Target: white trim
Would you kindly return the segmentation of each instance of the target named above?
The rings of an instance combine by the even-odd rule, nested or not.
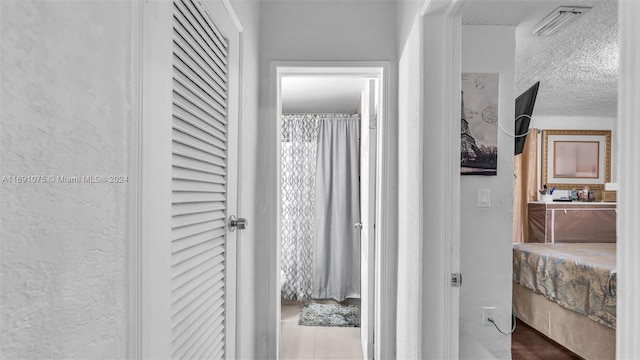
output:
[[[460,134],[459,116],[461,109],[460,81],[461,77],[461,41],[462,25],[461,18],[455,15],[459,9],[460,1],[449,10],[448,24],[446,61],[449,87],[447,87],[445,92],[448,96],[448,112],[445,118],[450,119],[446,132],[446,138],[450,140],[446,154],[448,154],[446,161],[444,199],[446,205],[444,213],[448,215],[444,217],[445,245],[444,249],[446,285],[450,291],[445,293],[445,333],[450,335],[445,340],[445,358],[454,359],[459,358],[459,299],[460,287],[452,287],[449,282],[451,273],[461,273],[460,258],[461,227],[460,168],[459,156],[460,142]]]
[[[236,155],[237,163],[232,165],[236,168],[229,170],[236,173],[236,189],[235,204],[229,207],[229,214],[235,213],[237,217],[245,217],[249,210],[240,208],[242,192],[240,185],[242,184],[242,138],[244,67],[244,28],[232,5],[230,0],[204,0],[206,4],[217,5],[221,3],[229,19],[219,18],[212,16],[222,12],[211,9],[213,13],[208,14],[214,19],[220,22],[216,25],[224,25],[226,31],[236,33],[224,35],[229,37],[231,48],[229,62],[230,73],[234,78],[229,79],[230,86],[229,93],[235,92],[236,96],[230,97],[229,118],[234,118],[238,121],[230,121],[229,125],[235,127],[229,130],[229,134],[236,133],[237,140]],[[243,231],[236,231],[233,235],[228,237],[232,246],[228,250],[227,257],[232,260],[227,262],[227,287],[232,290],[227,292],[227,312],[233,316],[227,315],[226,332],[227,339],[225,343],[226,350],[224,355],[228,359],[235,359],[240,352],[241,342],[240,316],[239,311],[240,307],[239,300],[244,295],[239,292],[241,288],[238,284],[238,280],[242,278],[242,270],[239,265],[238,257],[240,252],[240,245],[243,235]],[[249,227],[253,222],[248,219]],[[234,67],[237,62],[237,70],[234,71]],[[234,345],[229,348],[229,341]]]
[[[460,92],[461,20],[458,12],[464,0],[433,0],[425,3],[422,34],[423,54],[422,64],[424,74],[423,83],[422,104],[424,123],[421,134],[423,143],[429,143],[429,154],[422,152],[423,186],[439,189],[439,196],[424,192],[421,197],[424,208],[422,219],[423,248],[421,259],[424,265],[421,291],[426,299],[434,293],[442,293],[442,298],[430,300],[442,304],[442,309],[429,302],[423,303],[421,318],[421,343],[435,345],[428,348],[420,348],[423,357],[438,357],[456,360],[459,356],[459,288],[451,287],[450,279],[451,273],[460,272],[460,201],[459,136]],[[428,258],[433,251],[440,252],[441,262]],[[436,346],[436,339],[442,340],[442,346]],[[442,210],[435,214],[433,208]],[[442,291],[433,291],[434,286]],[[442,156],[430,156],[435,153]]]
[[[141,340],[141,319],[142,293],[141,289],[142,275],[141,249],[142,245],[141,209],[142,173],[141,161],[142,145],[141,129],[143,116],[142,101],[143,71],[143,35],[144,29],[143,2],[131,2],[132,13],[131,17],[132,27],[132,60],[131,64],[132,80],[131,90],[133,101],[133,110],[130,132],[129,190],[129,243],[128,266],[129,271],[128,296],[128,328],[127,359],[141,359],[142,355]]]
[[[243,128],[243,102],[244,74],[244,31],[239,33],[239,52],[238,97],[238,125],[237,136],[238,138],[237,153],[238,164],[237,169],[237,212],[239,217],[245,217],[252,209],[241,209],[243,191],[241,186],[242,182],[242,164],[243,154],[242,150]],[[241,293],[241,287],[237,284],[238,279],[243,279],[242,274],[242,270],[239,259],[236,260],[236,288],[235,290],[236,296],[235,333],[235,353],[236,357],[240,354],[242,335],[241,337],[240,318],[240,299],[245,295]],[[236,242],[236,256],[241,253],[241,249],[240,245],[243,238],[244,232],[238,232]]]
[[[245,216],[238,209],[238,198],[240,181],[238,175],[241,160],[239,156],[241,139],[240,135],[242,87],[242,43],[241,39],[242,27],[230,3],[226,0],[205,0],[204,7],[209,16],[229,42],[228,55],[228,115],[227,132],[229,145],[227,149],[227,218],[234,215],[240,218]],[[224,343],[226,359],[235,359],[238,349],[237,335],[238,311],[237,281],[238,253],[238,241],[241,231],[227,232],[225,275],[225,336]],[[235,140],[236,147],[232,145]]]
[[[141,359],[171,358],[171,320],[170,316],[171,272],[170,222],[171,214],[171,127],[172,50],[172,3],[158,2],[143,2],[142,77],[141,107],[142,113],[139,150],[140,154],[140,227],[141,238],[140,257],[140,288],[141,294],[138,306],[141,311],[140,335]]]
[[[640,359],[640,344],[637,340],[640,332],[640,310],[637,305],[640,294],[640,241],[640,226],[637,221],[640,217],[640,192],[636,189],[640,183],[640,145],[637,140],[640,129],[637,119],[640,112],[640,104],[637,100],[640,96],[640,70],[637,65],[640,58],[640,49],[637,45],[639,40],[640,24],[637,20],[640,16],[640,3],[636,1],[619,1],[619,5],[620,43],[620,65],[618,81],[618,124],[617,128],[618,180],[619,185],[617,205],[618,212],[617,221],[617,260],[618,279],[616,357],[620,359]]]
[[[368,326],[376,323],[375,300],[376,296],[375,289],[376,270],[375,247],[376,210],[375,201],[378,194],[376,185],[377,175],[376,169],[377,159],[377,143],[378,139],[377,122],[377,113],[376,98],[381,91],[376,91],[375,79],[371,79],[366,81],[361,93],[360,110],[361,117],[360,136],[360,172],[366,176],[361,176],[360,195],[361,207],[360,221],[362,225],[361,232],[361,295],[361,326],[367,329],[360,332],[363,358],[373,359],[375,353],[374,342],[374,326]],[[375,273],[371,277],[371,271]]]
[[[228,0],[220,0],[223,4],[234,26],[239,33],[243,33],[244,29],[230,1]],[[242,51],[242,47],[240,47],[241,52]]]
[[[276,359],[280,359],[280,334],[282,333],[280,319],[282,318],[280,296],[280,287],[275,284],[281,284],[280,279],[280,270],[282,267],[281,257],[282,219],[282,180],[280,174],[282,167],[282,135],[281,126],[282,102],[279,97],[282,92],[282,80],[277,66],[272,61],[269,78],[271,79],[270,103],[275,111],[276,136],[275,143],[276,171],[276,194],[275,198],[276,212],[276,237],[274,240],[276,243],[276,249],[275,254],[271,255],[268,259],[275,259],[275,262],[270,260],[269,263],[270,284],[273,284],[266,293],[273,291],[273,304],[269,301],[269,309],[275,310],[275,317],[270,317],[266,320],[271,324],[275,323],[276,326],[275,341],[269,343],[268,354]],[[273,244],[270,245],[269,250],[273,249]],[[267,327],[273,329],[272,324]],[[275,345],[275,349],[271,348]]]
[[[278,285],[280,276],[281,226],[281,177],[280,173],[281,163],[280,155],[281,151],[281,77],[286,76],[351,76],[374,77],[378,79],[381,102],[378,137],[377,162],[376,187],[376,229],[375,233],[376,243],[376,256],[380,255],[375,264],[376,288],[376,316],[374,327],[374,358],[389,358],[388,354],[394,340],[391,327],[387,325],[394,316],[394,309],[389,305],[390,297],[395,296],[388,288],[395,280],[389,264],[393,262],[389,257],[394,253],[392,239],[391,207],[390,185],[387,181],[387,164],[394,161],[393,152],[389,151],[388,124],[390,118],[389,105],[390,62],[317,62],[295,61],[273,61],[271,65],[271,102],[277,130],[275,149],[277,171],[276,192],[276,246],[270,246],[276,252],[270,257],[276,261],[270,261],[270,274],[273,305],[270,300],[269,307],[275,310],[276,318],[269,318],[271,328],[276,332],[275,348],[268,351],[274,357],[279,357],[280,327],[280,293]]]
[[[276,151],[275,155],[276,159],[276,195],[275,199],[276,207],[276,252],[272,258],[275,259],[275,265],[270,267],[269,271],[271,275],[276,274],[275,280],[272,278],[271,284],[281,284],[280,279],[281,260],[282,214],[281,188],[282,186],[281,172],[282,166],[281,158],[282,148],[282,139],[281,122],[282,112],[281,89],[281,75],[278,68],[272,61],[270,77],[275,86],[275,91],[270,91],[271,104],[275,105],[276,115],[275,123],[276,125]],[[281,295],[280,286],[271,286],[271,290],[275,291],[274,295],[275,301],[275,318],[268,318],[270,324],[275,322],[277,327],[275,341],[275,358],[280,359],[281,311]],[[268,354],[274,354],[270,346]],[[273,309],[270,303],[269,309]],[[269,261],[271,265],[274,261]]]
[[[375,289],[376,295],[374,300],[376,315],[374,321],[374,359],[392,359],[395,355],[395,336],[396,298],[395,285],[397,281],[395,266],[397,260],[391,257],[397,254],[397,228],[390,219],[396,216],[394,203],[396,198],[392,189],[396,186],[390,179],[389,172],[390,164],[397,163],[397,153],[391,149],[391,85],[392,81],[389,62],[380,63],[383,71],[379,78],[380,84],[380,110],[381,118],[377,120],[378,131],[377,136],[376,173],[376,218],[375,223],[380,225],[375,229],[375,250],[376,256],[375,269]]]

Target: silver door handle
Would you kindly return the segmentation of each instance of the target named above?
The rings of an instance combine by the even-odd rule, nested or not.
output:
[[[363,227],[363,226],[362,222],[359,222],[354,224],[354,228],[358,229],[362,229]]]
[[[247,228],[248,226],[248,222],[246,218],[236,218],[233,214],[229,219],[228,223],[228,227],[231,232],[235,231],[237,227],[238,230],[243,230]]]

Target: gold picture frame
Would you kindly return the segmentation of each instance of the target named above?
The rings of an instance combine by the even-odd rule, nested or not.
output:
[[[542,130],[542,151],[541,184],[546,184],[549,188],[554,187],[558,189],[581,189],[587,186],[591,189],[600,190],[604,189],[604,184],[611,181],[611,130]]]

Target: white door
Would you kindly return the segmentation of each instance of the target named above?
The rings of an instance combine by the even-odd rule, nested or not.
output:
[[[236,232],[228,226],[231,215],[237,215],[238,120],[238,74],[239,64],[238,33],[223,4],[218,1],[203,3],[196,0],[175,0],[173,4],[172,85],[172,138],[171,213],[172,221],[171,244],[171,357],[177,359],[235,359],[236,278]]]
[[[371,79],[367,81],[362,93],[361,101],[362,105],[360,158],[361,168],[360,177],[361,229],[361,339],[363,350],[363,358],[368,359],[373,359],[374,349],[373,343],[374,339],[374,312],[375,306],[374,302],[375,266],[374,262],[375,256],[375,226],[376,152],[377,125],[376,102],[375,80]]]

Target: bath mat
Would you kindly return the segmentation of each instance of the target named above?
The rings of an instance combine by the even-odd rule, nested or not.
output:
[[[342,327],[360,327],[360,305],[324,304],[310,303],[304,305],[300,314],[299,325],[308,326]]]

